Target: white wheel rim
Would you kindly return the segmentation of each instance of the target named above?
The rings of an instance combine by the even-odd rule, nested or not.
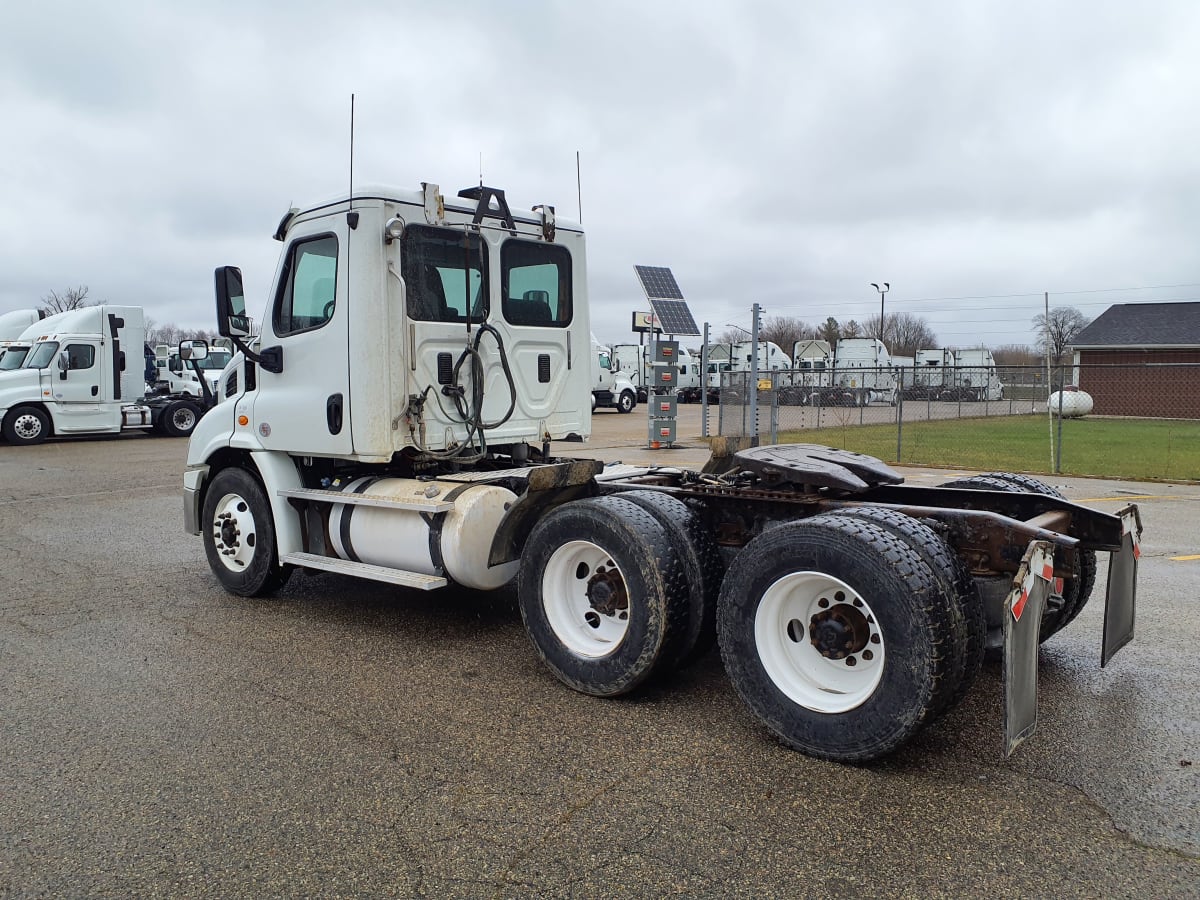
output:
[[[16,418],[13,425],[14,431],[20,439],[25,440],[33,439],[39,436],[42,430],[42,425],[41,421],[37,416],[28,413],[20,415]]]
[[[792,573],[774,582],[763,595],[756,612],[754,626],[756,647],[762,665],[775,686],[791,700],[808,709],[823,713],[842,713],[858,707],[872,695],[882,679],[885,657],[884,639],[870,607],[849,585],[824,573],[807,571]],[[855,626],[856,639],[847,639],[850,651],[842,659],[823,655],[814,642],[813,628],[844,633],[847,620]]]
[[[602,658],[615,652],[626,636],[629,626],[628,593],[623,575],[606,550],[588,541],[571,541],[557,548],[548,560],[542,581],[542,602],[549,626],[562,644],[575,655],[592,659]]]
[[[209,524],[213,532],[214,545],[221,563],[231,572],[240,573],[245,571],[254,557],[257,541],[255,521],[246,500],[237,494],[229,493],[221,497],[214,510],[213,521]]]

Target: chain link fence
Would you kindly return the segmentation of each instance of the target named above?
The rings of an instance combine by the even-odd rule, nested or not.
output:
[[[723,374],[719,391],[710,391],[710,427],[723,436],[757,436],[759,443],[817,443],[858,451],[896,463],[1187,480],[1200,479],[1200,363],[1143,363],[1123,365],[1019,366],[941,366],[923,371],[912,367],[860,368],[838,372],[784,371]],[[757,416],[751,415],[752,400],[757,400]]]

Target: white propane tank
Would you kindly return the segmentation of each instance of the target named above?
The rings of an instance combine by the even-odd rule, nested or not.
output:
[[[1068,389],[1061,392],[1061,413],[1063,418],[1081,417],[1091,413],[1093,406],[1093,398],[1087,392],[1077,389]],[[1051,414],[1056,416],[1059,414],[1060,392],[1053,392],[1048,399],[1048,406]]]
[[[333,504],[328,522],[332,549],[339,558],[431,575],[446,575],[459,585],[488,591],[507,584],[516,574],[518,561],[488,567],[488,557],[495,533],[508,506],[518,497],[502,486],[397,478],[364,477],[353,480],[340,488],[344,492],[363,493],[404,501],[440,500],[454,503],[453,510],[443,513],[356,504]]]

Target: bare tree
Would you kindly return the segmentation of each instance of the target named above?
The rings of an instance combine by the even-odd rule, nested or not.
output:
[[[1033,323],[1043,348],[1047,348],[1051,354],[1055,363],[1061,363],[1067,347],[1072,343],[1079,332],[1089,324],[1090,320],[1074,307],[1056,307],[1049,310],[1048,314],[1040,314],[1034,317]]]
[[[919,349],[933,348],[937,346],[937,339],[925,318],[908,313],[899,313],[888,317],[888,331],[892,337],[892,342],[888,349],[892,355],[905,356],[914,356]]]
[[[1012,366],[1030,366],[1037,365],[1041,359],[1038,353],[1027,345],[1013,344],[1007,344],[993,349],[992,354],[997,365]]]
[[[864,332],[862,327],[856,320],[852,319],[840,327],[840,332],[839,339],[851,339],[864,336]]]
[[[775,343],[790,357],[795,342],[813,338],[817,332],[811,326],[799,319],[790,317],[767,317],[760,328],[759,336],[761,340]]]
[[[88,288],[85,284],[74,288],[68,288],[60,294],[53,290],[41,299],[43,304],[42,309],[49,315],[82,308],[95,304],[87,300]]]

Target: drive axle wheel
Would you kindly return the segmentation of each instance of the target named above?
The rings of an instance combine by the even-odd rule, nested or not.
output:
[[[200,417],[195,406],[187,401],[176,401],[163,410],[160,420],[163,433],[172,437],[185,437],[190,436]]]
[[[1048,599],[1041,623],[1039,641],[1043,642],[1069,624],[1084,608],[1094,587],[1097,569],[1096,554],[1094,550],[1076,550],[1075,576],[1063,580],[1061,592],[1055,592]],[[940,486],[1044,494],[1060,499],[1066,499],[1061,492],[1038,479],[1025,475],[1002,472],[994,472],[947,482]]]
[[[525,628],[539,655],[562,682],[581,692],[598,696],[613,696],[633,690],[667,663],[673,664],[687,646],[689,619],[684,568],[665,530],[649,512],[617,496],[568,501],[543,517],[531,532],[523,552],[518,577],[518,597]]]
[[[711,534],[698,513],[681,500],[664,493],[648,490],[636,490],[619,493],[620,499],[636,504],[650,513],[663,528],[683,566],[682,597],[675,598],[675,605],[687,615],[686,636],[680,647],[680,664],[685,665],[702,656],[713,647],[716,637],[715,626],[716,612],[724,566]]]
[[[769,529],[748,543],[731,565],[723,583],[718,612],[718,638],[725,667],[738,694],[767,727],[787,745],[816,757],[861,763],[893,752],[920,730],[953,697],[961,664],[953,652],[955,610],[926,561],[905,541],[875,523],[846,516],[822,515]]]
[[[953,656],[952,678],[958,685],[947,698],[947,706],[934,714],[941,715],[953,708],[966,695],[981,669],[984,658],[987,635],[986,615],[978,588],[965,564],[945,541],[930,525],[888,507],[864,505],[844,507],[830,514],[858,518],[870,521],[895,535],[916,551],[929,566],[951,610],[952,638],[949,648]]]
[[[271,593],[285,583],[291,570],[278,566],[273,520],[268,503],[261,487],[254,477],[242,469],[230,468],[218,473],[206,493],[202,521],[202,533],[206,555],[213,573],[228,591],[244,596],[261,596]]]

